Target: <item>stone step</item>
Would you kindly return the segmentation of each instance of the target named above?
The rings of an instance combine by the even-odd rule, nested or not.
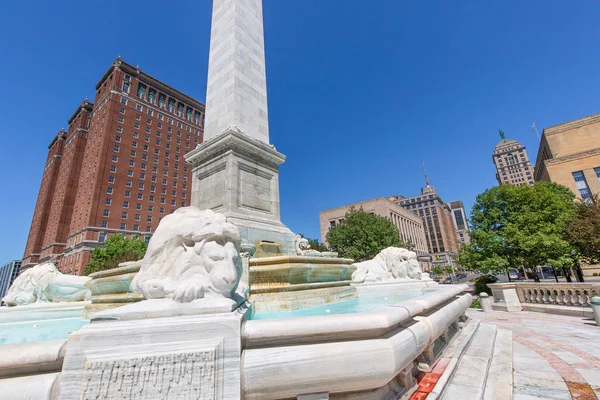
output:
[[[427,398],[427,400],[437,400],[443,391],[457,366],[459,359],[472,339],[479,326],[480,322],[475,320],[468,319],[458,336],[451,341],[448,345],[440,359],[448,359],[448,363],[442,374]]]
[[[457,364],[450,377],[439,398],[445,400],[479,400],[483,398],[484,392],[486,385],[486,379],[493,355],[497,332],[496,326],[488,324],[479,324],[474,334],[462,353],[459,358]]]
[[[492,359],[488,373],[483,400],[495,400],[500,399],[507,400],[511,400],[513,396],[513,348],[512,331],[501,329],[497,331]]]

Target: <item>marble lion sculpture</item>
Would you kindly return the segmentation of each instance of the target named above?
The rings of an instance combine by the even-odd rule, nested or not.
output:
[[[53,263],[43,263],[26,270],[17,277],[5,296],[2,300],[9,306],[16,306],[32,304],[32,303],[81,301],[90,295],[89,289],[83,285],[92,278],[86,277],[61,274]]]
[[[371,282],[391,280],[420,280],[422,277],[422,271],[415,252],[403,248],[389,247],[380,252],[374,259],[354,264],[357,268],[352,277],[353,281],[358,282]]]
[[[163,218],[150,241],[139,272],[132,282],[131,288],[135,291],[143,294],[146,299],[157,299],[166,298],[182,303],[187,303],[206,297],[221,297],[231,298],[238,286],[242,273],[242,262],[239,254],[240,246],[240,236],[238,228],[227,222],[225,216],[209,210],[202,210],[196,207],[183,207]]]

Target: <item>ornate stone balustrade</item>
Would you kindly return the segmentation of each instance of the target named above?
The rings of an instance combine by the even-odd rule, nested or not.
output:
[[[517,283],[516,286],[517,295],[521,303],[552,304],[556,305],[573,306],[591,307],[591,297],[596,296],[600,293],[600,285],[589,283]]]
[[[579,315],[587,316],[591,315],[591,298],[600,294],[600,284],[594,283],[546,283],[512,282],[487,285],[492,289],[494,300],[493,309],[512,312],[519,311],[536,311],[560,314]]]

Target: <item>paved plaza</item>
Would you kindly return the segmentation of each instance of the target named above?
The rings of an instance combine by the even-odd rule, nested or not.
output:
[[[484,313],[479,310],[471,309],[466,313],[470,319],[462,333],[446,351],[441,361],[447,365],[427,399],[495,399],[512,399],[517,400],[540,399],[576,399],[580,400],[597,399],[600,394],[600,330],[591,319],[530,312],[509,313],[503,312]]]

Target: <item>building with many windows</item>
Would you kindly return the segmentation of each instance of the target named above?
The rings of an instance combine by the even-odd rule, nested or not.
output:
[[[414,247],[414,251],[416,252],[424,270],[429,270],[429,257],[422,223],[421,219],[388,199],[384,197],[376,198],[319,212],[321,240],[325,244],[329,230],[344,222],[346,213],[352,208],[358,209],[362,207],[364,211],[370,213],[382,216],[390,219],[399,232],[401,240],[405,243],[411,243]]]
[[[7,263],[0,267],[0,300],[4,297],[12,284],[19,274],[21,265],[21,260],[14,260],[8,263]]]
[[[536,160],[535,181],[551,181],[569,188],[581,199],[588,199],[595,195],[600,195],[600,113],[557,125],[544,129],[541,140]]]
[[[421,195],[412,197],[396,196],[389,196],[390,200],[415,214],[422,220],[428,251],[432,258],[432,265],[455,265],[454,258],[459,249],[459,233],[455,225],[453,217],[453,210],[449,204],[443,202],[433,186],[430,185],[426,176],[426,187],[421,189]],[[468,226],[465,219],[465,230],[468,231]]]
[[[459,244],[463,244],[470,243],[470,231],[468,223],[468,218],[463,205],[462,201],[455,201],[449,203],[452,212],[452,216],[455,230]]]
[[[499,184],[511,184],[520,186],[534,183],[534,170],[530,163],[525,146],[514,140],[506,139],[503,132],[500,130],[501,141],[496,145],[492,157],[497,171],[496,176]]]
[[[84,100],[68,121],[69,129],[60,131],[51,142],[24,255],[23,269],[52,258],[63,273],[81,273],[93,248],[101,246],[110,234],[119,233],[149,238],[161,219],[179,207],[190,204],[191,182],[191,168],[182,157],[203,140],[204,105],[125,62],[118,57],[97,83],[94,103]]]

